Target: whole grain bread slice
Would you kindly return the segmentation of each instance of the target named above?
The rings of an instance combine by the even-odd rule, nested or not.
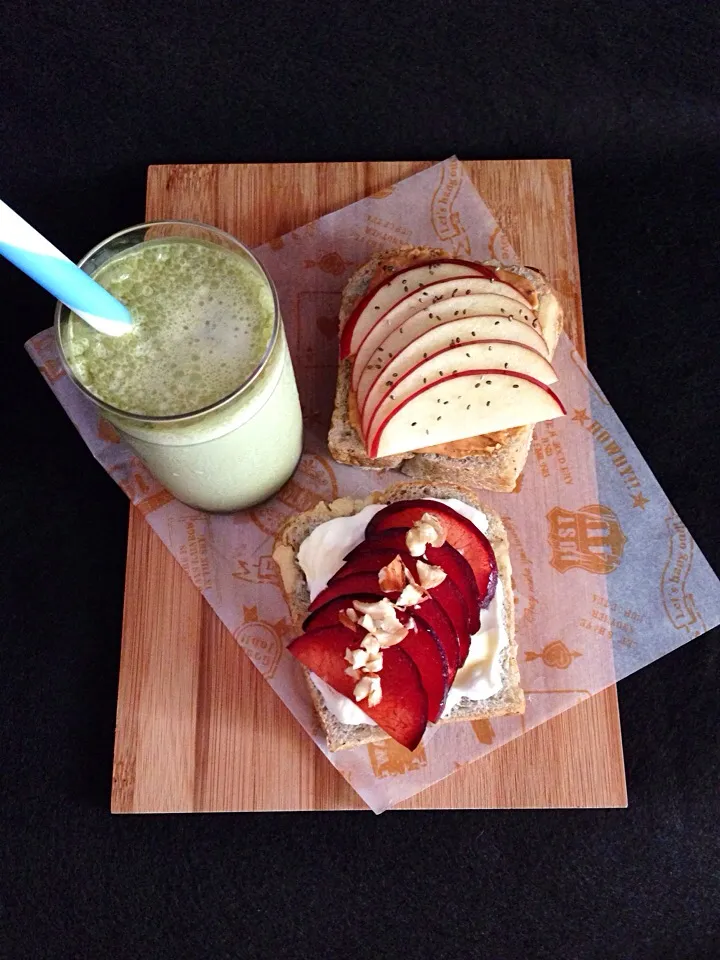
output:
[[[353,425],[350,409],[351,359],[347,358],[339,363],[335,400],[328,440],[330,454],[339,462],[376,470],[394,468],[414,478],[435,481],[454,481],[501,492],[512,491],[525,464],[532,440],[534,425],[522,426],[477,439],[484,447],[479,453],[459,458],[431,452],[408,452],[384,458],[369,458],[363,441]],[[359,298],[365,294],[371,281],[378,273],[387,272],[432,258],[447,256],[445,251],[435,248],[406,246],[377,255],[362,266],[351,276],[344,290],[340,310],[340,327],[341,331]],[[537,298],[538,323],[552,358],[563,326],[562,308],[546,277],[536,268],[520,265],[505,265],[496,260],[486,260],[484,264],[525,279]]]
[[[483,511],[489,519],[488,537],[493,547],[503,588],[503,608],[500,614],[504,619],[510,641],[501,654],[502,687],[497,694],[483,701],[472,701],[464,697],[440,723],[476,720],[524,712],[524,694],[521,688],[517,657],[511,571],[507,534],[499,514],[480,502],[473,491],[454,483],[432,484],[408,481],[396,484],[383,491],[376,492],[363,499],[341,498],[329,503],[321,502],[311,509],[288,520],[280,530],[276,538],[273,558],[279,569],[285,595],[298,633],[307,614],[310,597],[306,580],[297,558],[299,547],[315,528],[331,519],[355,514],[370,504],[395,502],[399,500],[431,497],[440,499],[457,498]],[[309,691],[327,737],[329,749],[335,751],[387,739],[387,735],[375,725],[344,725],[328,710],[321,695],[306,670]]]

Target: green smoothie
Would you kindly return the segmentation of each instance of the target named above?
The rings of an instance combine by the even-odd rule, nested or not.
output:
[[[298,396],[281,321],[275,322],[275,300],[269,282],[253,259],[217,244],[195,239],[173,237],[142,242],[110,257],[93,275],[95,279],[133,312],[133,329],[118,338],[99,333],[69,311],[58,327],[62,349],[74,376],[103,407],[104,412],[157,477],[179,500],[204,509],[224,511],[247,507],[268,497],[287,481],[300,457],[302,428]]]

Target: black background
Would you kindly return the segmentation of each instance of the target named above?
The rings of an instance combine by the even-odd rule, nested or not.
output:
[[[0,485],[0,956],[9,958],[396,957],[710,958],[720,953],[718,679],[717,630],[619,684],[630,803],[627,811],[460,812],[111,817],[108,811],[127,520],[127,500],[92,459],[23,350],[23,340],[51,323],[52,299],[6,263],[0,262],[2,438]],[[592,370],[714,568],[718,563],[717,231],[720,116],[717,4],[698,2],[497,3],[442,2],[334,4],[259,1],[19,3],[5,5],[0,33],[0,195],[75,259],[114,230],[143,218],[145,166],[160,162],[430,158],[571,157],[573,164],[588,350]]]

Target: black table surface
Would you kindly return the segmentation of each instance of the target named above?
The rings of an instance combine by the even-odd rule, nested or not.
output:
[[[628,810],[598,811],[347,813],[112,817],[109,802],[128,501],[90,456],[23,350],[23,341],[52,321],[52,299],[3,260],[0,264],[3,446],[0,459],[0,958],[399,957],[707,958],[720,955],[718,631],[696,640],[619,685],[629,797]],[[711,564],[719,568],[717,262],[720,115],[717,5],[699,2],[498,3],[486,2],[341,3],[141,2],[18,3],[5,6],[0,32],[0,195],[75,259],[114,230],[142,219],[146,165],[165,162],[444,158],[567,157],[572,158],[589,362],[601,385]]]

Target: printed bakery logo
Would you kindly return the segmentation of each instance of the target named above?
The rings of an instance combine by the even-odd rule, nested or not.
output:
[[[367,239],[373,249],[384,250],[394,248],[410,242],[412,238],[412,231],[398,222],[386,217],[380,217],[375,214],[368,214],[366,223],[364,227],[362,239]]]
[[[304,454],[294,475],[272,500],[261,506],[247,511],[250,518],[266,535],[274,535],[285,520],[290,516],[311,509],[321,500],[331,500],[337,498],[337,481],[333,470],[326,458],[311,454]],[[236,522],[243,522],[239,517]]]
[[[487,719],[470,720],[470,725],[478,742],[488,745],[492,744],[495,738],[495,732],[490,721]]]
[[[579,568],[594,574],[609,574],[617,568],[622,558],[627,539],[614,512],[609,507],[598,504],[591,504],[574,511],[559,507],[552,508],[547,515],[549,526],[548,541],[552,550],[550,563],[559,572],[564,573],[573,568]]]
[[[349,267],[353,265],[353,261],[345,260],[337,251],[324,253],[316,259],[305,259],[303,265],[305,269],[311,269],[315,268],[333,276],[338,277],[343,275]]]
[[[498,260],[502,263],[511,263],[516,262],[516,256],[507,238],[503,232],[500,226],[496,226],[489,237],[488,244],[488,250],[490,257]]]
[[[571,650],[560,640],[555,640],[545,645],[540,652],[528,651],[525,654],[525,661],[533,661],[541,659],[546,666],[557,669],[568,669],[572,664],[574,659],[583,655],[578,651]]]
[[[528,555],[520,539],[516,526],[508,516],[503,516],[502,519],[506,529],[510,546],[510,552],[513,559],[513,571],[512,575],[513,591],[515,602],[515,617],[518,630],[523,623],[531,624],[535,619],[535,611],[538,602],[536,593],[532,561]]]
[[[532,448],[543,479],[551,476],[551,467],[552,465],[562,483],[569,486],[575,484],[569,460],[560,434],[552,422],[548,421],[537,425]]]
[[[646,504],[651,501],[643,494],[640,480],[621,447],[599,421],[588,415],[586,409],[574,409],[572,421],[578,423],[593,436],[597,444],[607,456],[620,477],[632,500],[632,506],[644,510]]]
[[[389,738],[375,743],[370,743],[367,747],[368,756],[373,773],[378,778],[383,778],[405,774],[422,768],[427,765],[427,758],[422,744],[411,754],[404,746]]]
[[[31,343],[35,356],[35,360],[41,373],[49,384],[53,384],[65,375],[65,371],[60,360],[54,330],[50,329],[41,333],[32,339]]]
[[[182,517],[170,517],[168,523],[170,543],[172,552],[190,578],[196,588],[206,590],[212,587],[214,581],[207,540],[208,527],[206,519],[200,514]]]
[[[102,416],[98,416],[97,428],[96,431],[98,439],[106,443],[115,444],[120,443],[121,439],[117,431],[113,425]]]
[[[252,584],[268,583],[279,588],[282,586],[279,571],[270,554],[259,557],[256,561],[249,562],[243,559],[237,559],[237,569],[232,574],[233,578],[245,582]]]
[[[133,456],[128,460],[107,467],[108,472],[144,517],[174,500],[173,496],[163,487],[158,482],[139,459]]]
[[[661,575],[660,588],[666,615],[676,630],[685,630],[691,639],[707,632],[702,617],[696,608],[693,595],[686,592],[687,581],[692,567],[695,545],[688,531],[672,508],[665,520],[669,535],[669,552],[667,561]]]
[[[458,197],[463,179],[463,172],[459,161],[454,158],[440,168],[440,179],[432,197],[430,214],[433,230],[440,241],[450,245],[452,254],[456,256],[471,256],[471,241],[461,220],[461,213],[453,208]]]
[[[243,606],[243,624],[233,632],[233,636],[265,678],[270,679],[274,676],[286,641],[293,635],[292,625],[284,618],[274,622],[267,622],[259,619],[257,606]]]

